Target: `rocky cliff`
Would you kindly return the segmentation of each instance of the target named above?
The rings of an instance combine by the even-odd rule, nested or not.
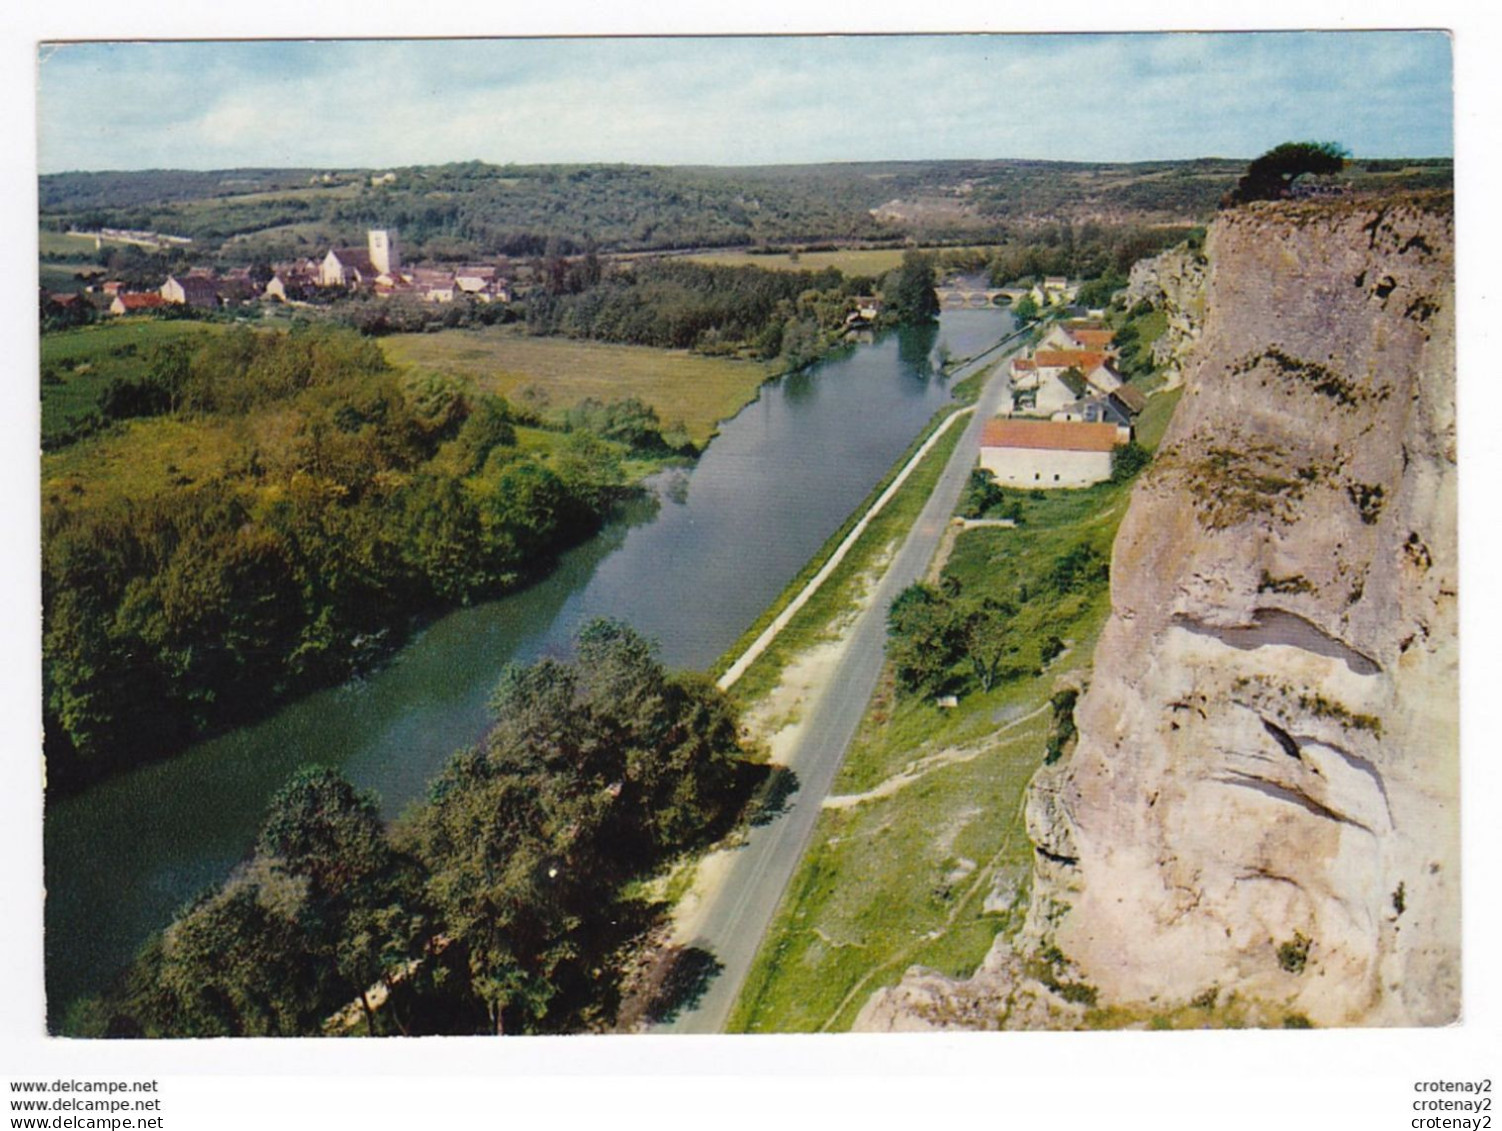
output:
[[[1167,316],[1164,333],[1153,343],[1153,360],[1166,376],[1165,388],[1175,388],[1182,380],[1183,367],[1202,331],[1204,322],[1208,261],[1200,247],[1185,244],[1170,249],[1157,256],[1140,261],[1131,270],[1125,300],[1129,309],[1143,302]]]
[[[997,945],[976,977],[958,983],[916,971],[867,1006],[863,1027],[1072,1025],[1086,1020],[1086,1006],[1119,1019],[1188,1008],[1237,1009],[1254,1024],[1438,1025],[1458,1017],[1460,995],[1453,225],[1449,196],[1380,201],[1345,200],[1253,206],[1223,216],[1208,232],[1204,331],[1185,373],[1186,392],[1154,464],[1137,488],[1113,549],[1111,617],[1096,652],[1092,682],[1076,708],[1077,748],[1034,778],[1026,817],[1037,857],[1027,928]]]

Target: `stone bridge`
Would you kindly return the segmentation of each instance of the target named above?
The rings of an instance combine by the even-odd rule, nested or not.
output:
[[[992,305],[1000,296],[1012,302],[1028,293],[1027,289],[1009,288],[979,289],[957,286],[940,286],[935,289],[942,307],[949,308],[982,308]]]

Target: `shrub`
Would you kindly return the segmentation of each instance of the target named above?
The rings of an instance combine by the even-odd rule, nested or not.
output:
[[[1293,939],[1285,941],[1279,945],[1277,952],[1279,966],[1286,972],[1300,976],[1306,967],[1312,943],[1311,939],[1296,930]]]

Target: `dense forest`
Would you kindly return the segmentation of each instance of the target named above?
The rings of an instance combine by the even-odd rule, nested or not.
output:
[[[44,688],[49,787],[68,789],[107,771],[171,752],[207,730],[253,714],[284,694],[345,677],[388,646],[412,614],[494,593],[544,569],[559,549],[592,533],[623,486],[620,460],[630,446],[580,428],[566,434],[533,429],[502,399],[468,393],[441,379],[401,383],[376,345],[346,330],[317,325],[277,333],[238,328],[157,343],[130,377],[111,380],[99,401],[112,426],[43,459]],[[652,417],[632,435],[648,450],[663,444]]]
[[[534,1033],[605,1028],[617,1018],[628,961],[661,910],[634,884],[676,856],[725,834],[766,769],[745,761],[730,700],[705,677],[664,670],[649,643],[618,622],[597,621],[581,630],[573,665],[547,660],[504,671],[492,701],[493,727],[476,747],[459,751],[420,804],[391,829],[381,825],[374,798],[358,793],[332,769],[305,768],[272,800],[253,853],[221,887],[204,893],[148,944],[111,994],[83,1006],[75,1027],[86,1035],[160,1037]]]

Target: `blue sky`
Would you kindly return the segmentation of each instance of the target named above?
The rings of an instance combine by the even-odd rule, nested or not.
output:
[[[1288,139],[1337,140],[1360,157],[1452,155],[1451,40],[1438,32],[1196,33],[1192,34],[855,36],[417,41],[89,43],[45,45],[38,51],[39,170],[235,167],[239,166],[375,167],[468,160],[527,163],[566,161],[731,164],[942,158],[1020,158],[1122,161],[1206,156],[1249,157]]]

